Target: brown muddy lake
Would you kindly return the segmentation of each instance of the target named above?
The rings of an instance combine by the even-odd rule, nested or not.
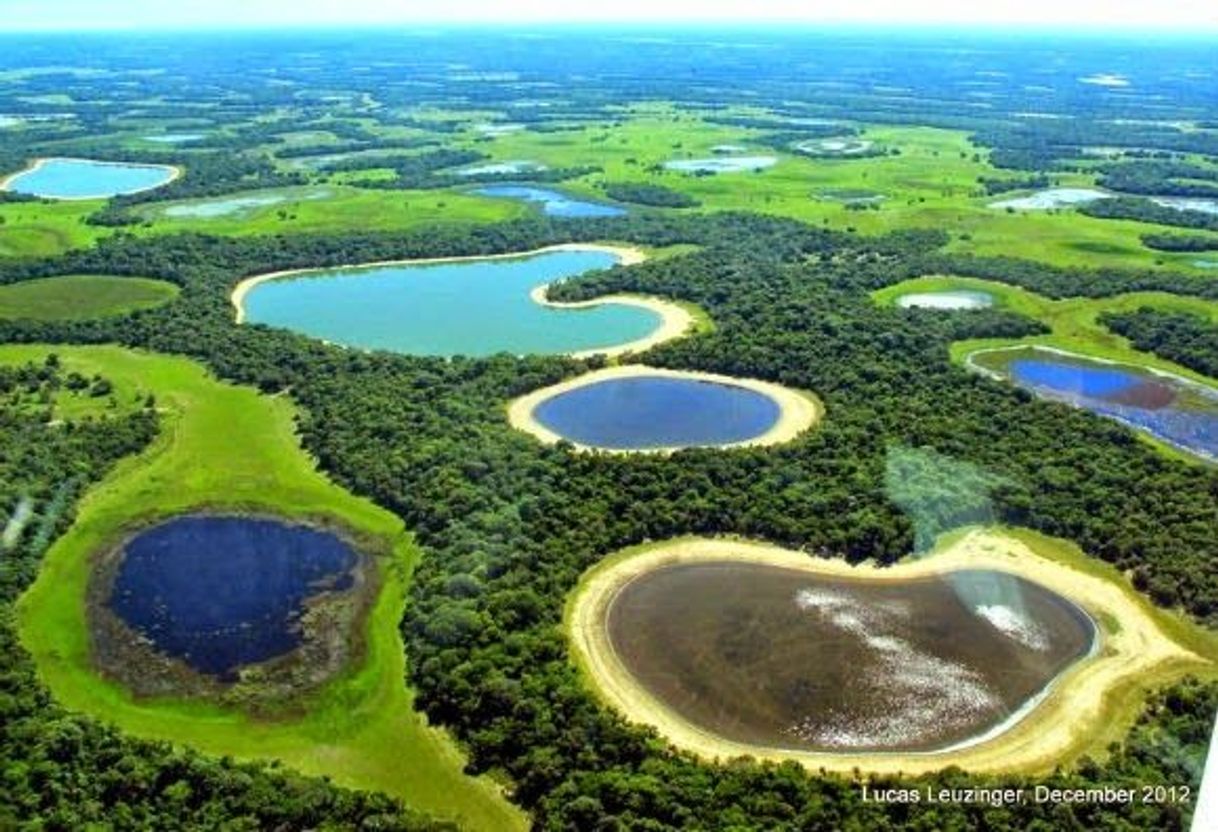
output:
[[[1061,672],[1089,653],[1096,638],[1093,622],[1079,607],[1051,591],[1015,576],[991,570],[963,570],[946,575],[901,581],[851,580],[761,564],[707,562],[665,566],[638,576],[620,589],[607,610],[607,637],[623,665],[643,688],[694,726],[731,741],[768,748],[837,752],[946,750],[1001,731],[1034,705]]]

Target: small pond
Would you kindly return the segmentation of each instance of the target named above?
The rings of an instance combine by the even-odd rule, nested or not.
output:
[[[546,166],[537,162],[525,161],[504,161],[487,163],[465,168],[455,171],[458,176],[501,175],[523,174],[531,172],[545,170]]]
[[[639,376],[598,381],[563,392],[542,401],[533,409],[533,418],[545,428],[579,445],[612,450],[634,450],[734,444],[757,438],[774,426],[781,414],[781,407],[772,397],[746,387],[702,380],[660,376]]]
[[[149,190],[168,183],[175,177],[175,170],[169,166],[116,163],[77,159],[57,159],[40,160],[34,168],[13,177],[8,181],[6,189],[18,193],[53,199],[80,199],[103,198]]]
[[[1006,378],[1044,398],[1065,402],[1122,422],[1199,456],[1218,460],[1218,390],[1172,376],[1160,375],[1136,366],[1101,362],[1084,356],[1065,354],[1040,348],[1022,349],[1016,348],[976,353],[970,357],[970,362],[981,369]]]
[[[987,292],[966,290],[945,290],[937,291],[903,294],[896,299],[896,303],[899,307],[941,310],[958,310],[988,308],[994,304],[994,297]]]
[[[294,650],[301,642],[300,617],[309,598],[327,591],[340,591],[350,587],[358,556],[352,548],[334,533],[267,519],[198,515],[177,518],[138,533],[124,547],[108,601],[109,610],[163,653],[181,660],[200,673],[227,678],[242,666],[259,663]]]
[[[1218,215],[1218,199],[1214,198],[1159,197],[1155,197],[1151,200],[1160,206],[1182,211],[1190,211]]]
[[[671,160],[663,164],[666,169],[687,173],[695,173],[708,174],[759,171],[772,166],[778,162],[777,157],[771,156],[724,156],[715,158]]]
[[[313,201],[330,197],[330,191],[321,190],[301,193],[268,193],[184,202],[167,206],[160,212],[167,218],[211,219],[233,215],[249,213],[259,209],[291,201]]]
[[[495,185],[478,188],[474,192],[484,196],[522,200],[539,205],[546,215],[561,218],[586,218],[622,216],[627,213],[625,209],[616,206],[574,198],[557,191],[529,186],[519,185]]]
[[[204,138],[203,134],[191,133],[179,133],[177,134],[168,134],[144,136],[143,139],[146,141],[159,144],[178,144],[196,141]]]
[[[859,155],[869,151],[874,147],[874,142],[870,140],[846,137],[838,138],[813,139],[799,142],[794,145],[795,150],[806,155],[822,157]]]
[[[1034,210],[1046,210],[1084,204],[1101,199],[1111,198],[1111,194],[1088,188],[1051,188],[1021,197],[1015,197],[990,203],[989,207],[997,209]]]
[[[641,574],[620,589],[607,610],[606,632],[614,651],[633,678],[668,707],[699,728],[732,741],[761,747],[834,752],[940,750],[968,743],[1015,720],[1030,708],[1062,671],[1091,651],[1095,636],[1093,623],[1078,607],[1054,593],[1015,576],[987,570],[968,570],[930,578],[884,581],[832,577],[778,566],[722,561],[663,566]]]

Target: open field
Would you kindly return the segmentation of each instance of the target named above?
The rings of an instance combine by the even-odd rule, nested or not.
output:
[[[0,362],[19,363],[57,353],[67,369],[89,376],[99,372],[114,382],[118,401],[154,393],[163,420],[161,434],[146,452],[123,461],[82,500],[75,524],[47,553],[37,581],[18,603],[22,641],[36,659],[41,676],[62,704],[113,722],[133,734],[187,744],[216,755],[276,759],[308,774],[325,775],[344,785],[387,791],[419,809],[458,819],[471,828],[493,830],[520,828],[525,821],[490,782],[464,776],[462,755],[445,733],[428,727],[413,709],[411,692],[404,686],[405,660],[397,626],[417,551],[398,518],[328,482],[296,444],[291,401],[219,382],[189,360],[110,347],[31,346],[0,347]],[[305,715],[261,720],[201,702],[137,700],[119,686],[99,677],[92,669],[85,620],[85,590],[91,554],[114,542],[127,529],[156,519],[201,508],[235,511],[260,511],[297,519],[325,517],[383,542],[395,555],[381,566],[384,586],[367,624],[365,661],[325,686],[307,705]]]
[[[1083,755],[1102,756],[1109,744],[1124,734],[1136,717],[1147,690],[1194,672],[1214,677],[1218,658],[1218,637],[1177,615],[1153,608],[1115,569],[1089,559],[1068,543],[1021,530],[973,528],[946,535],[932,553],[885,568],[819,558],[769,545],[725,539],[686,538],[628,549],[604,559],[585,574],[568,599],[563,624],[583,677],[603,700],[633,721],[649,724],[676,745],[711,760],[747,755],[761,759],[798,761],[812,770],[916,774],[958,765],[970,771],[1043,773]],[[686,721],[637,684],[612,650],[605,627],[607,611],[618,589],[637,575],[660,566],[684,562],[740,560],[833,575],[889,582],[964,569],[991,569],[1024,577],[1076,602],[1091,615],[1099,631],[1100,649],[1065,672],[1028,716],[990,740],[941,753],[823,753],[753,747],[723,740]]]
[[[178,286],[158,280],[98,275],[67,275],[0,286],[0,318],[21,318],[46,321],[94,318],[119,314],[160,305],[176,297],[179,291]]]

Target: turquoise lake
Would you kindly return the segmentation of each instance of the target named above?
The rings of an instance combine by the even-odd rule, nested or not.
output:
[[[7,190],[19,193],[54,199],[106,198],[148,190],[169,183],[175,174],[170,167],[135,165],[71,159],[50,159],[36,169],[18,175],[9,182]]]
[[[419,355],[452,356],[485,356],[501,352],[551,354],[612,347],[645,337],[661,325],[659,314],[639,307],[613,304],[583,309],[559,309],[540,306],[528,296],[534,287],[616,264],[615,255],[596,251],[558,251],[507,259],[485,259],[450,263],[386,265],[350,270],[316,271],[259,284],[245,298],[246,321],[282,327],[341,345]]]
[[[658,376],[642,376],[606,380],[573,389],[540,402],[533,411],[533,417],[546,428],[573,442],[592,447],[615,450],[642,450],[660,448],[724,445],[751,440],[767,432],[780,418],[781,408],[775,400],[764,394],[744,387],[708,381]]]

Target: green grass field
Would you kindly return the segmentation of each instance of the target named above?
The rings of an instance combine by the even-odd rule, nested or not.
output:
[[[0,287],[0,318],[40,320],[44,321],[94,318],[122,314],[135,310],[157,306],[172,300],[178,293],[178,287],[166,282],[148,279],[97,275],[69,275],[25,281]]]
[[[555,185],[565,191],[602,199],[601,182],[655,182],[701,200],[700,211],[744,210],[790,217],[824,227],[874,234],[905,228],[947,228],[954,234],[949,250],[1041,260],[1057,265],[1171,268],[1205,275],[1192,254],[1155,252],[1141,245],[1140,235],[1164,228],[1135,222],[1089,218],[1072,210],[1006,212],[988,205],[1001,197],[981,196],[977,178],[1012,176],[989,165],[987,149],[972,145],[965,132],[919,127],[873,126],[864,128],[863,137],[900,154],[865,158],[812,158],[789,149],[775,150],[760,143],[762,131],[711,124],[696,115],[661,104],[631,107],[620,124],[546,133],[525,130],[489,136],[474,130],[440,136],[445,145],[486,152],[492,161],[533,160],[554,167],[597,166],[604,171]],[[153,203],[139,209],[147,225],[129,228],[140,235],[192,230],[229,235],[408,229],[439,224],[486,223],[522,216],[532,209],[517,201],[482,197],[460,188],[419,191],[368,191],[348,186],[350,181],[389,174],[371,167],[366,171],[319,175],[330,194],[326,199],[304,200],[305,189],[286,189],[287,202],[213,218],[166,217],[163,210],[174,203]],[[82,223],[101,202],[0,205],[0,256],[45,256],[89,244],[114,232]],[[668,160],[712,156],[712,147],[722,144],[742,145],[753,155],[777,155],[779,162],[765,171],[693,176],[660,168]],[[834,192],[863,190],[886,197],[875,209],[856,210],[831,197]],[[434,111],[428,115],[438,121],[493,118],[491,112]],[[1094,176],[1086,171],[1054,175],[1061,186],[1094,186]],[[328,133],[291,135],[288,145],[334,142]],[[405,133],[367,124],[386,137]],[[277,192],[253,191],[231,196],[263,195]]]
[[[42,361],[48,352],[58,353],[67,371],[103,375],[115,382],[115,399],[123,402],[154,393],[163,415],[162,433],[146,452],[123,461],[83,498],[75,524],[47,553],[36,582],[18,603],[22,642],[36,659],[41,676],[62,704],[112,722],[133,734],[186,744],[216,755],[279,760],[307,774],[324,775],[343,785],[385,791],[422,810],[457,819],[472,829],[499,830],[522,828],[526,819],[508,804],[492,781],[464,776],[462,755],[445,733],[428,727],[412,707],[412,695],[404,684],[405,660],[397,628],[417,551],[398,518],[330,483],[296,444],[291,400],[218,382],[192,361],[110,347],[0,346],[1,362]],[[291,518],[326,517],[383,542],[395,555],[381,566],[385,584],[367,624],[367,652],[362,664],[327,685],[308,704],[306,717],[260,720],[207,703],[170,700],[138,701],[119,686],[101,678],[91,669],[84,603],[90,554],[114,542],[134,525],[199,508],[271,512]]]
[[[1218,304],[1200,298],[1176,295],[1164,292],[1137,292],[1102,298],[1069,298],[1053,300],[1021,288],[993,281],[965,277],[936,275],[917,278],[899,283],[874,292],[872,297],[880,304],[894,303],[900,295],[916,292],[971,290],[989,293],[995,298],[995,306],[1042,322],[1052,330],[1049,334],[1019,339],[975,339],[952,344],[952,357],[957,360],[976,350],[1013,344],[1039,344],[1107,359],[1160,369],[1211,385],[1217,381],[1175,363],[1135,349],[1122,337],[1102,326],[1096,319],[1105,312],[1130,312],[1145,306],[1164,311],[1198,314],[1218,323]]]
[[[977,351],[1019,345],[1042,345],[1118,362],[1161,370],[1211,386],[1218,386],[1218,381],[1176,363],[1136,349],[1126,339],[1102,326],[1096,319],[1105,312],[1130,312],[1145,306],[1164,311],[1198,314],[1218,323],[1218,304],[1203,299],[1160,292],[1135,292],[1104,298],[1069,298],[1054,300],[1021,288],[993,281],[959,276],[932,275],[901,282],[872,293],[872,297],[880,304],[893,304],[900,295],[915,292],[966,290],[987,292],[995,298],[995,307],[1036,319],[1050,328],[1051,333],[1019,339],[971,339],[952,343],[950,353],[953,362],[964,363],[969,355]],[[1195,463],[1197,458],[1142,431],[1134,431],[1139,438],[1171,457]]]

